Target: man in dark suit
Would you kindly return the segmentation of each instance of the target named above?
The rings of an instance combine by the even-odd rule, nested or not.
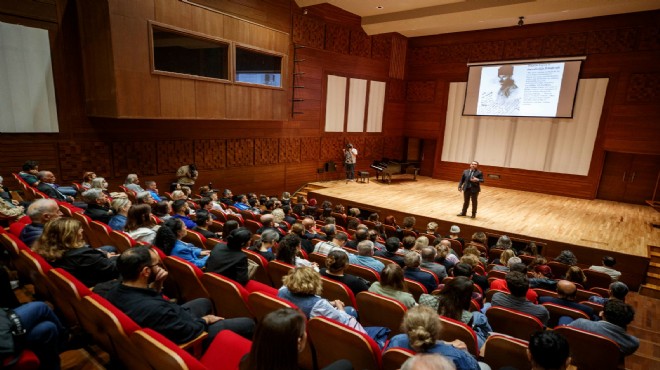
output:
[[[51,198],[58,200],[67,202],[72,203],[74,199],[72,196],[68,196],[58,190],[59,186],[54,183],[56,179],[53,173],[49,171],[40,171],[37,176],[38,176],[39,182],[37,186],[37,189]]]
[[[467,209],[471,198],[472,204],[472,218],[476,218],[477,206],[477,200],[480,189],[480,183],[484,182],[483,173],[478,168],[478,162],[472,161],[470,165],[470,168],[464,171],[458,186],[458,190],[464,192],[464,202],[462,212],[457,216],[466,216]]]

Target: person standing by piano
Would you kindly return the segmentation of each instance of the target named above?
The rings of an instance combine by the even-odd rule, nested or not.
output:
[[[471,199],[472,202],[472,214],[471,218],[475,218],[477,210],[477,201],[480,190],[480,183],[484,182],[483,173],[478,168],[478,161],[472,161],[469,169],[465,170],[458,185],[458,190],[463,192],[464,200],[462,211],[456,216],[465,216]]]
[[[346,174],[346,181],[354,181],[354,171],[356,160],[358,153],[357,149],[355,149],[351,143],[348,143],[343,150],[344,154],[344,162]]]

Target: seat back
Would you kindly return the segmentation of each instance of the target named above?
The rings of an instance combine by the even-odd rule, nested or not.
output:
[[[603,272],[593,270],[589,269],[585,269],[583,272],[587,279],[585,283],[585,288],[589,289],[596,287],[607,289],[609,289],[609,285],[613,282],[611,276]]]
[[[544,330],[544,326],[539,319],[529,314],[514,310],[502,307],[491,307],[486,312],[489,323],[495,332],[505,334],[524,340],[528,340],[533,333]]]
[[[271,281],[268,275],[268,262],[265,257],[256,252],[247,249],[243,249],[243,252],[247,255],[248,259],[258,264],[258,266],[256,271],[251,279],[267,285],[271,285]]]
[[[428,293],[426,287],[422,284],[416,281],[406,278],[404,278],[404,282],[408,291],[408,292],[412,294],[416,301],[419,301],[420,295]]]
[[[395,335],[401,333],[401,324],[407,308],[400,302],[394,299],[370,292],[360,292],[356,298],[360,312],[361,322],[363,326],[384,326],[391,330],[391,335]]]
[[[124,232],[113,230],[110,234],[110,240],[111,238],[112,245],[116,247],[119,253],[123,252],[128,249],[132,248],[133,246],[137,245],[137,242]]]
[[[148,362],[151,369],[156,370],[160,369],[183,370],[206,370],[207,368],[202,363],[187,352],[181,349],[175,344],[160,334],[151,329],[146,328],[137,330],[129,337],[136,348]]]
[[[206,238],[198,232],[188,229],[187,231],[186,229],[186,234],[182,239],[184,242],[193,244],[194,245],[199,248],[203,249],[207,249],[206,242]]]
[[[574,319],[583,318],[588,320],[592,319],[588,315],[583,312],[579,310],[573,309],[567,307],[552,303],[543,303],[542,305],[548,310],[550,314],[550,318],[547,326],[551,328],[557,326],[560,317],[565,316],[570,317]]]
[[[383,228],[387,237],[396,237],[397,235],[397,230],[394,226],[382,224]]]
[[[382,370],[396,370],[400,369],[403,363],[411,357],[415,355],[414,351],[405,348],[397,347],[392,347],[383,352],[382,357]]]
[[[590,291],[600,295],[602,297],[609,297],[609,287],[607,288],[595,287],[593,287],[588,290]]]
[[[227,221],[227,217],[226,216],[222,211],[218,210],[211,210],[211,215],[212,213],[215,217],[216,215],[217,220],[223,223],[224,223]],[[212,231],[214,231],[213,229]]]
[[[29,250],[21,250],[20,255],[26,269],[25,272],[34,285],[37,295],[42,299],[52,301],[53,289],[51,283],[46,274],[52,269],[49,263],[44,260],[41,256]]]
[[[570,267],[569,265],[565,264],[555,261],[550,261],[546,264],[551,268],[554,278],[557,279],[561,279],[563,278]]]
[[[92,294],[91,290],[66,271],[60,268],[52,268],[47,274],[56,294],[52,295],[59,310],[63,315],[68,323],[72,326],[78,324],[82,327],[80,310],[82,310],[82,298],[88,295]]]
[[[358,308],[354,294],[346,285],[342,283],[328,278],[324,276],[321,277],[322,283],[322,292],[321,296],[325,298],[330,301],[338,300],[342,301],[345,305],[353,307],[357,309]]]
[[[198,267],[176,256],[167,256],[163,262],[168,271],[169,275],[165,282],[172,287],[180,302],[183,303],[199,298],[209,298],[209,295],[200,280],[203,273]]]
[[[326,266],[325,262],[327,257],[327,255],[315,252],[313,252],[308,254],[308,259],[310,262],[314,262],[318,264],[318,265],[322,267]]]
[[[297,306],[290,302],[279,297],[261,292],[253,292],[248,295],[248,304],[251,311],[258,322],[262,320],[267,314],[281,308],[292,308],[297,309]]]
[[[523,340],[499,334],[494,333],[489,336],[484,345],[484,362],[494,369],[498,369],[506,366],[510,366],[519,370],[531,370],[531,364],[527,356],[528,342]]]
[[[345,359],[351,362],[354,369],[380,370],[381,366],[381,352],[377,344],[368,336],[336,321],[328,318],[319,316],[313,318],[308,321],[308,333],[316,351],[318,367],[323,368],[340,359]]]
[[[21,222],[13,222],[13,223],[9,225],[9,232],[13,235],[19,238],[22,231],[24,227],[25,229],[26,224]]]
[[[469,353],[478,358],[479,352],[479,348],[476,333],[468,326],[464,323],[453,319],[442,316],[439,317],[443,325],[442,327],[440,339],[450,342],[456,339],[463,341],[466,345]]]
[[[484,298],[485,303],[486,302],[490,302],[491,301],[493,296],[497,293],[510,294],[509,292],[503,290],[495,289],[490,289],[486,294]]]
[[[227,221],[232,220],[236,221],[238,222],[240,226],[244,226],[244,222],[242,217],[238,215],[234,214],[226,214],[225,217]]]
[[[92,219],[86,215],[82,213],[78,212],[79,213],[73,213],[72,218],[73,218],[81,222],[82,227],[84,231],[84,235],[87,242],[91,247],[97,248],[101,246],[99,239],[95,237],[95,234],[90,225]]]
[[[18,238],[10,236],[11,235],[5,232],[1,232],[0,235],[0,243],[13,261],[19,257],[20,250],[16,241]]]
[[[252,212],[248,210],[240,210],[239,212],[244,219],[245,221],[250,220],[254,221],[258,221],[258,217]]]
[[[571,364],[579,369],[617,369],[621,357],[619,347],[617,343],[608,338],[598,334],[567,326],[558,326],[553,330],[564,337],[568,340],[572,360]]]
[[[90,229],[93,234],[93,238],[96,239],[100,246],[108,246],[113,245],[113,241],[110,235],[113,230],[107,225],[99,221],[92,221],[88,224],[90,224]]]
[[[279,289],[283,284],[282,280],[287,274],[294,266],[277,260],[273,260],[268,263],[268,267],[267,271],[271,282],[271,284],[274,288]]]
[[[208,272],[202,275],[201,281],[206,290],[209,294],[215,308],[216,315],[226,318],[247,317],[254,317],[248,307],[247,300],[249,294],[247,290],[237,282],[216,273]]]
[[[380,275],[377,271],[372,269],[368,267],[357,265],[349,264],[346,269],[347,273],[360,277],[372,283],[380,280]]]
[[[134,369],[151,369],[146,359],[143,355],[134,345],[130,338],[131,335],[140,328],[135,322],[114,306],[103,298],[96,294],[92,294],[83,298],[82,303],[85,312],[83,320],[88,320],[87,328],[92,328],[90,334],[96,343],[112,356],[121,361],[125,368]]]
[[[384,257],[378,256],[374,256],[372,257],[384,264],[384,266],[387,266],[388,264],[397,263],[389,259]]]
[[[459,240],[448,238],[443,238],[443,240],[447,240],[449,241],[451,245],[451,249],[453,249],[460,258],[463,254],[463,247]]]
[[[504,279],[505,279],[507,274],[505,271],[501,271],[492,269],[485,275],[489,278]]]
[[[590,296],[600,296],[601,295],[593,291],[590,291],[578,288],[576,292],[575,300],[578,301],[588,300]],[[609,290],[608,293],[609,295]]]
[[[600,312],[604,310],[604,305],[599,304],[594,302],[586,301],[583,301],[579,302],[579,303],[587,306],[592,308],[594,313],[594,314],[598,315]]]
[[[431,276],[435,281],[436,287],[439,285],[440,281],[437,275],[432,271],[428,269],[420,267],[420,271],[421,271]]]
[[[539,288],[533,288],[532,290],[537,293],[538,297],[541,297],[546,296],[551,297],[558,298],[558,296],[557,292],[543,289]]]

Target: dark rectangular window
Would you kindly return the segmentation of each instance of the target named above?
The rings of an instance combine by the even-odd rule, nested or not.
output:
[[[242,82],[277,87],[281,87],[282,83],[281,78],[282,56],[274,55],[236,46],[236,82]]]
[[[197,76],[227,80],[229,79],[229,44],[218,41],[181,33],[153,26],[153,55],[155,70]]]

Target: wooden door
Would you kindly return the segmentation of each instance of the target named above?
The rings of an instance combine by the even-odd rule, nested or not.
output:
[[[423,144],[422,155],[419,174],[426,176],[431,176],[433,172],[434,164],[435,166],[436,144],[436,140],[430,140],[424,139]]]
[[[645,201],[652,199],[654,191],[660,170],[660,156],[646,155],[640,155],[621,153],[607,152],[602,175],[598,190],[597,198],[601,199],[640,204],[645,204]]]

